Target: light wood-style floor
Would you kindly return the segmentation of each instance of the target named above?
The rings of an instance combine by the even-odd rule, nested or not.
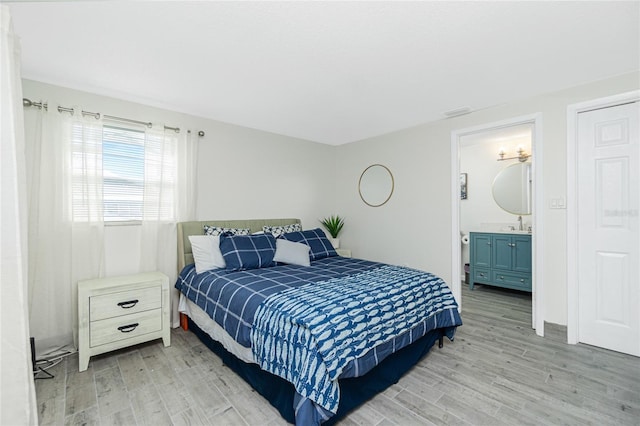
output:
[[[640,359],[584,345],[566,345],[564,328],[547,324],[545,338],[537,337],[530,326],[530,295],[477,285],[471,293],[466,287],[463,293],[463,326],[459,328],[454,343],[446,341],[443,349],[435,348],[398,383],[359,408],[342,421],[340,425],[502,425],[640,425]],[[191,333],[177,329],[172,332],[172,345],[166,349],[159,341],[92,358],[88,371],[79,374],[77,355],[71,356],[50,370],[55,376],[54,380],[36,380],[40,424],[163,425],[273,425],[286,424],[272,407],[232,372]]]

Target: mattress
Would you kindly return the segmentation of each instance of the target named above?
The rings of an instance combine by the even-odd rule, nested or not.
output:
[[[178,311],[188,316],[201,330],[207,334],[214,340],[222,344],[225,349],[240,360],[246,363],[255,363],[251,349],[243,346],[237,342],[219,325],[205,312],[196,304],[190,300],[182,293],[180,294]]]

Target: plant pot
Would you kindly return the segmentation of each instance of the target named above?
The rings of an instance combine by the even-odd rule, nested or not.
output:
[[[340,241],[339,238],[329,238],[329,239],[331,243],[334,248],[334,249],[338,249],[340,245]]]

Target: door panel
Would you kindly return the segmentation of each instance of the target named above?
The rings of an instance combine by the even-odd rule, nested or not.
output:
[[[578,175],[578,272],[579,316],[578,341],[634,355],[640,356],[640,228],[638,224],[640,181],[639,102],[617,106],[581,113],[578,117]]]
[[[596,160],[596,203],[597,227],[601,229],[608,228],[613,228],[629,230],[629,216],[621,214],[623,211],[627,211],[629,206],[628,187],[629,172],[628,165],[628,158],[613,158],[604,160]]]
[[[629,322],[628,311],[625,307],[625,301],[629,296],[628,255],[617,253],[613,253],[597,252],[596,290],[597,298],[597,321],[623,326]]]

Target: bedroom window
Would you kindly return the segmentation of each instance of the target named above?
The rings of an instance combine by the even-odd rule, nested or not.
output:
[[[176,137],[166,136],[161,132],[147,131],[106,125],[93,127],[85,124],[75,124],[72,129],[72,216],[74,222],[84,222],[103,221],[112,224],[138,223],[143,220],[170,221],[175,220]]]

